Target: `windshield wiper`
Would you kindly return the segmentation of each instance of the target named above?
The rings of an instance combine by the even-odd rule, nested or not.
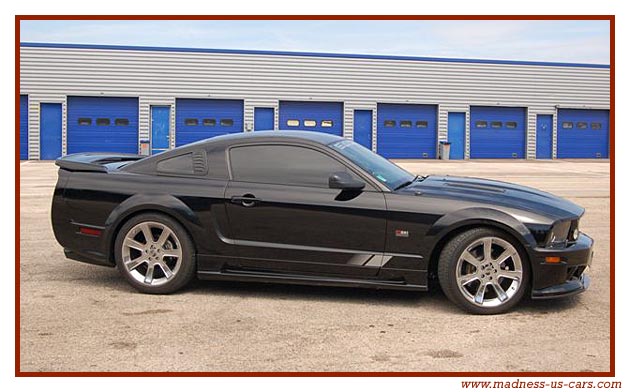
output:
[[[410,185],[419,179],[423,179],[425,178],[417,175],[410,181],[407,181],[401,184],[394,188],[394,191],[404,188]]]

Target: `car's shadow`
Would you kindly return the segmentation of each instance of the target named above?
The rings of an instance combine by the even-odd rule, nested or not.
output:
[[[450,302],[436,284],[432,284],[428,292],[385,290],[362,288],[296,285],[290,284],[225,281],[199,280],[195,279],[185,288],[177,292],[184,295],[205,296],[230,296],[303,301],[326,301],[338,303],[359,304],[368,303],[375,306],[394,306],[414,308],[425,308],[438,309],[443,313],[462,314],[462,311]],[[94,270],[87,274],[80,274],[76,269],[66,276],[77,285],[96,286],[118,292],[125,292],[131,294],[138,292],[128,285],[115,269],[104,269],[92,266],[84,266]],[[548,313],[568,311],[576,307],[579,303],[579,297],[572,297],[548,300],[534,300],[526,298],[512,311],[521,314],[541,316]]]

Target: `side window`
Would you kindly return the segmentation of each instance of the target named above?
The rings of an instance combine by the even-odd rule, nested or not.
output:
[[[182,155],[162,160],[157,163],[157,168],[158,172],[164,173],[179,174],[185,174],[190,175],[194,174],[193,165],[192,153]]]
[[[312,187],[328,188],[328,179],[333,172],[347,172],[346,167],[336,160],[321,152],[303,147],[283,145],[256,145],[250,146],[235,147],[230,150],[230,162],[232,177],[237,181]]]
[[[159,173],[170,174],[193,175],[204,175],[208,172],[206,153],[202,149],[162,160],[157,163],[157,170]]]

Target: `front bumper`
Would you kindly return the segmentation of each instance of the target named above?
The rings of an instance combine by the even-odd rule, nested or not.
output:
[[[536,248],[529,253],[532,261],[532,288],[531,297],[535,299],[558,298],[580,293],[587,289],[590,283],[590,278],[584,273],[591,264],[593,255],[593,239],[581,232],[577,242],[565,248],[560,249]],[[545,257],[560,257],[560,263],[545,263]]]

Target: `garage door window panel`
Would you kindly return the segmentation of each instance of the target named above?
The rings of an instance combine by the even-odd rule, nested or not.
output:
[[[602,128],[602,124],[598,122],[595,122],[591,123],[591,129],[596,130],[601,130]]]
[[[216,119],[212,119],[206,118],[207,119],[203,119],[203,126],[212,127],[216,126]]]
[[[573,124],[574,126],[573,122],[563,122],[562,124],[562,128],[565,129],[573,129]]]
[[[337,172],[349,172],[343,164],[323,153],[307,148],[283,145],[265,145],[263,146],[251,146],[235,147],[230,150],[230,161],[232,178],[236,181],[271,184],[326,188],[328,188],[328,181],[331,174]],[[286,162],[291,162],[290,166]]]
[[[495,129],[499,129],[502,128],[503,125],[502,122],[498,121],[492,121],[491,124],[491,128]]]
[[[92,124],[92,119],[90,118],[79,118],[77,122],[79,126],[91,126]]]
[[[196,119],[189,118],[185,120],[185,125],[188,126],[197,126],[198,124],[198,120]]]
[[[287,120],[287,126],[292,127],[296,127],[300,126],[300,122],[299,120],[291,119],[289,120]]]
[[[129,126],[130,122],[129,119],[123,118],[118,118],[116,119],[115,120],[115,126]]]
[[[475,124],[475,128],[487,128],[488,126],[488,125],[487,121],[476,121]]]
[[[424,121],[423,120],[419,121],[416,121],[416,128],[428,128],[428,121]]]
[[[511,129],[516,129],[518,125],[517,122],[511,121],[507,121],[505,124],[506,128]]]
[[[109,126],[110,124],[110,119],[106,118],[97,118],[96,123],[97,126]]]

